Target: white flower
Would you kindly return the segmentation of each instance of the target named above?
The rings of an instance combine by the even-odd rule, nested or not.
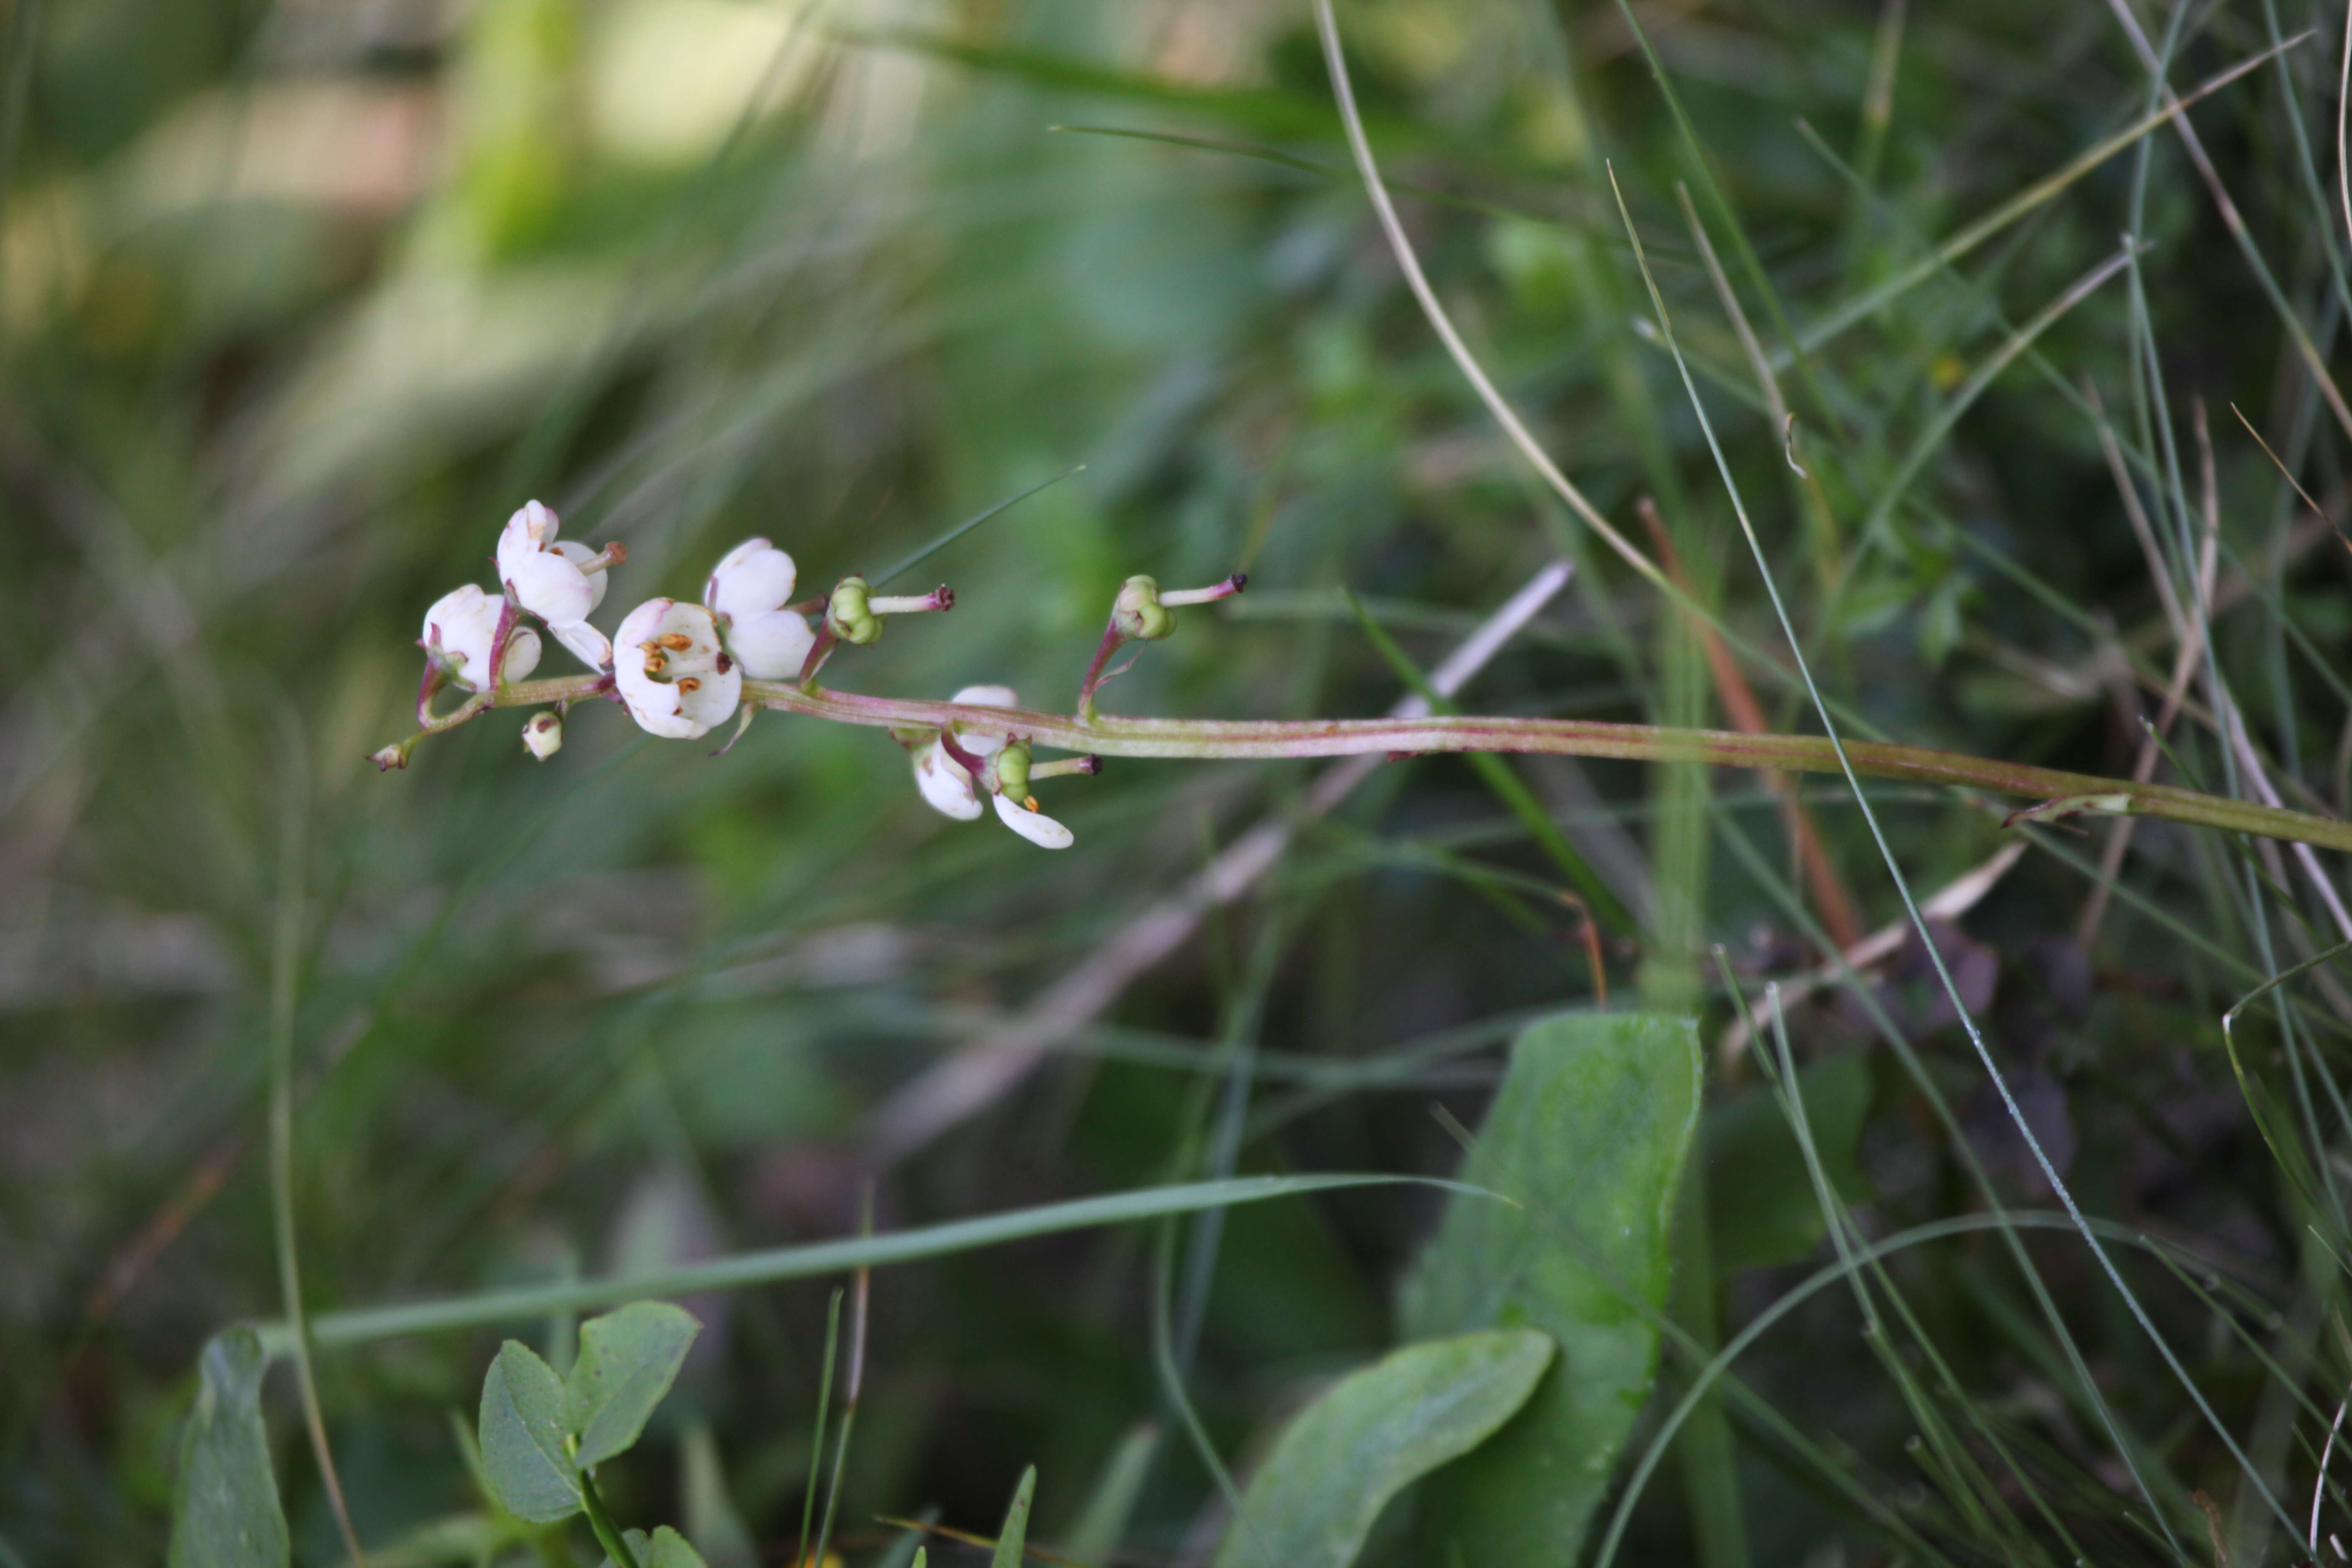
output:
[[[627,615],[617,632],[614,674],[617,689],[635,721],[649,732],[667,738],[689,739],[700,736],[732,715],[740,702],[743,673],[720,647],[717,627],[707,608],[665,597],[646,601]]]
[[[611,644],[585,620],[603,600],[609,587],[604,566],[626,557],[616,544],[599,553],[576,542],[558,541],[559,521],[555,513],[535,500],[513,513],[502,531],[495,557],[499,578],[521,609],[540,617],[564,646],[594,668],[611,664]]]
[[[979,794],[970,771],[936,738],[916,750],[913,764],[918,788],[931,807],[957,820],[977,820],[982,815]],[[1067,847],[1073,841],[1073,834],[1063,824],[993,790],[989,798],[1002,822],[1032,842],[1047,848]],[[959,705],[1015,709],[1020,706],[1016,692],[1007,686],[983,685],[961,689],[950,700]],[[968,753],[984,760],[1001,754],[1008,744],[1003,735],[962,733],[959,726],[956,742]]]
[[[705,587],[704,601],[724,633],[726,646],[749,678],[768,680],[790,679],[798,677],[815,638],[803,616],[782,607],[791,601],[796,584],[796,568],[791,555],[756,536],[731,550],[712,571]]]
[[[483,690],[489,678],[493,642],[507,604],[502,595],[487,594],[477,585],[467,584],[442,596],[425,613],[420,642],[438,660],[457,683],[475,691]],[[538,664],[541,649],[537,634],[525,626],[510,628],[500,678],[509,683],[525,679]]]
[[[935,739],[915,750],[913,763],[916,783],[926,802],[940,813],[959,820],[977,820],[982,813],[971,773]],[[964,687],[950,700],[962,705],[1010,708],[1019,707],[1018,696],[1012,688],[997,685]],[[1002,735],[963,735],[959,729],[958,742],[969,753],[984,759],[999,752],[1005,743]]]

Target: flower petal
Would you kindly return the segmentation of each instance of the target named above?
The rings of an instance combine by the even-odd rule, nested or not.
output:
[[[715,613],[739,621],[777,610],[791,600],[796,584],[796,566],[792,557],[762,538],[754,538],[730,551],[713,571],[706,584],[705,604]]]
[[[928,805],[946,816],[962,821],[976,820],[983,814],[969,773],[935,741],[915,752],[914,771],[917,785]]]
[[[603,670],[611,668],[613,661],[613,646],[604,634],[583,620],[562,624],[551,624],[550,630],[558,642],[593,669]]]
[[[519,626],[510,633],[500,674],[502,681],[509,683],[526,679],[541,661],[542,647],[537,634],[529,626]]]
[[[488,679],[488,664],[497,625],[506,605],[502,595],[487,594],[476,584],[466,584],[437,600],[425,613],[420,642],[429,649],[436,646],[448,662],[453,679],[470,689],[478,689]]]
[[[731,719],[740,704],[742,676],[740,667],[730,664],[726,669],[693,678],[700,683],[694,691],[680,691],[677,700],[679,712],[697,726],[688,738],[702,734]]]
[[[734,617],[725,635],[726,645],[748,678],[763,680],[785,680],[798,677],[815,638],[803,616],[781,611]]]
[[[1074,836],[1068,828],[1056,820],[1030,810],[1001,795],[992,795],[991,798],[999,817],[1005,825],[1033,843],[1044,847],[1055,849],[1068,847],[1074,841]]]
[[[616,671],[616,683],[632,718],[646,731],[661,738],[691,739],[708,730],[677,710],[677,694],[673,687],[646,680],[634,686],[625,668]]]
[[[633,609],[623,620],[614,636],[616,647],[635,648],[662,634],[664,617],[676,606],[677,601],[666,597],[657,597],[645,602]]]
[[[513,513],[502,529],[496,553],[501,580],[513,577],[517,563],[552,546],[560,527],[555,512],[533,500]]]
[[[590,614],[601,605],[609,588],[609,574],[603,570],[591,573],[586,570],[587,563],[598,559],[599,553],[576,542],[562,540],[552,547],[555,552],[581,571],[591,584]]]
[[[544,550],[500,566],[504,580],[520,608],[546,620],[551,626],[584,620],[595,600],[591,580],[562,554]]]

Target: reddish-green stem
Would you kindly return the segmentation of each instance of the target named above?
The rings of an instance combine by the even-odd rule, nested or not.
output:
[[[868,727],[934,733],[951,724],[969,733],[1021,737],[1046,748],[1100,756],[1202,760],[1261,759],[1447,752],[1548,753],[1822,773],[1842,772],[1836,751],[1825,736],[1762,734],[1558,719],[1462,716],[1312,721],[1225,721],[1076,717],[1032,710],[852,694],[814,686],[746,680],[742,699],[763,708]],[[2158,784],[2106,778],[1899,744],[1850,740],[1843,749],[1857,773],[1909,782],[1969,787],[2056,805],[2043,816],[2094,811],[2150,817],[2352,851],[2352,824]],[[499,688],[486,707],[535,706],[603,694],[603,678],[583,676],[520,682]]]
[[[1105,667],[1125,641],[1115,621],[1108,628],[1083,678],[1076,708],[1077,716],[1083,721],[1092,721],[1097,718],[1096,694],[1104,678]]]

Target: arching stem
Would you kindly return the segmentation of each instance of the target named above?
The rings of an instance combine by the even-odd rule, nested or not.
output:
[[[1076,717],[1015,709],[859,695],[813,686],[746,680],[742,700],[761,707],[860,726],[934,733],[953,725],[962,733],[1021,737],[1054,750],[1107,757],[1228,760],[1453,752],[1543,753],[1822,773],[1841,772],[1836,752],[1825,736],[1760,734],[1559,719],[1449,716],[1298,721],[1223,721]],[[1847,742],[1844,753],[1858,773],[1911,783],[1971,787],[2053,805],[2022,817],[2069,816],[2086,812],[2149,817],[2352,851],[2352,823],[2158,784],[2106,778],[1922,748],[1874,742]],[[387,752],[470,719],[489,708],[536,706],[607,694],[611,677],[585,675],[513,683],[469,701],[450,717]]]

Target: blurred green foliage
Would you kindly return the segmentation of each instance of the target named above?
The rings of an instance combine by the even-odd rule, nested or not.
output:
[[[1818,1194],[1775,1143],[1732,1203],[1769,1236],[1708,1237],[1703,1203],[1677,1239],[1665,1359],[1637,1450],[1715,1344],[1788,1302],[1626,1508],[1631,1561],[2210,1562],[2202,1491],[2238,1561],[2286,1560],[2347,1373],[2335,1069],[2352,1004],[2323,970],[2241,1027],[2321,1201],[2283,1181],[2245,1114],[2215,1018],[2237,995],[2337,939],[2336,918],[2294,857],[2142,825],[2111,897],[2093,894],[2105,841],[2034,829],[2031,852],[1940,917],[1940,944],[2028,1121],[2092,1215],[2158,1240],[2122,1263],[2212,1421],[2102,1280],[2079,1239],[1978,1222],[2053,1205],[1914,940],[1879,948],[1858,981],[1822,968],[1821,872],[1791,851],[1783,800],[1748,776],[1524,759],[1509,765],[1640,925],[1590,962],[1559,870],[1471,768],[1421,759],[1385,768],[1097,1016],[1060,1019],[1046,1062],[878,1159],[876,1129],[929,1072],[1112,959],[1117,935],[1255,823],[1297,806],[1306,765],[1117,764],[1041,790],[1075,847],[1054,857],[925,809],[883,735],[769,717],[723,759],[639,735],[618,711],[576,711],[562,754],[532,763],[505,714],[421,747],[405,773],[362,760],[409,728],[411,640],[436,595],[481,580],[499,522],[536,496],[570,537],[625,542],[625,595],[690,595],[724,549],[755,532],[797,557],[805,592],[881,569],[966,515],[1085,463],[923,565],[959,595],[827,676],[856,690],[939,696],[1003,679],[1048,707],[1070,700],[1118,584],[1207,584],[1239,568],[1244,598],[1189,612],[1105,696],[1110,710],[1222,717],[1373,713],[1399,694],[1339,591],[1353,591],[1424,668],[1547,561],[1579,565],[1576,584],[1465,695],[1474,710],[1725,723],[1725,691],[1693,625],[1595,543],[1515,458],[1445,358],[1399,277],[1350,163],[1305,5],[1272,0],[0,0],[0,1563],[147,1563],[163,1552],[201,1346],[278,1303],[263,1112],[270,993],[292,987],[296,1215],[314,1311],[705,1257],[1227,1171],[1450,1172],[1523,1010],[1649,994],[1717,1041],[1735,1010],[1706,960],[1790,982],[1794,1052],[1840,1067],[1838,1180]],[[2127,773],[2179,641],[2149,560],[2189,607],[2212,611],[2160,776],[2251,793],[2216,693],[2290,805],[2340,811],[2351,766],[2343,555],[2232,416],[2242,412],[2339,521],[2346,429],[2308,370],[2332,365],[2351,308],[2336,204],[2332,9],[1745,1],[1351,0],[1339,8],[1373,140],[1437,292],[1562,468],[1638,540],[1656,509],[1782,728],[1814,727],[1619,226],[1604,160],[1622,186],[1806,651],[1852,731],[2108,773]],[[1195,1223],[1032,1242],[879,1274],[837,1542],[858,1563],[898,1533],[872,1521],[923,1510],[984,1535],[1033,1461],[1038,1537],[1071,1528],[1124,1433],[1158,1417],[1122,1562],[1199,1561],[1226,1503],[1181,1436],[1154,1326],[1224,1464],[1246,1474],[1309,1394],[1391,1342],[1393,1285],[1438,1206],[1362,1188]],[[826,1290],[775,1287],[688,1303],[706,1326],[614,1510],[629,1520],[736,1516],[778,1561],[793,1550],[824,1345]],[[495,1534],[448,1413],[470,1408],[497,1339],[488,1333],[322,1352],[321,1400],[361,1539],[395,1562],[474,1562]],[[2134,141],[1947,268],[1932,245],[2161,106],[2126,20],[2185,90],[2305,28],[2320,32],[2200,104],[2193,117],[2239,239],[2176,131]],[[1922,898],[1986,864],[2009,803],[1876,788],[1894,858]],[[329,1563],[339,1539],[282,1371],[263,1395],[297,1563]],[[1803,798],[1865,928],[1903,906],[1849,797],[1816,780]],[[1753,1053],[1716,1060],[1698,1149],[1747,1146]],[[1945,1226],[1799,1300],[1790,1293],[1856,1238]],[[2144,247],[2026,343],[2016,335],[2130,234]],[[2144,545],[2101,447],[2101,419],[2147,517]],[[2195,407],[2211,430],[2213,571]]]

